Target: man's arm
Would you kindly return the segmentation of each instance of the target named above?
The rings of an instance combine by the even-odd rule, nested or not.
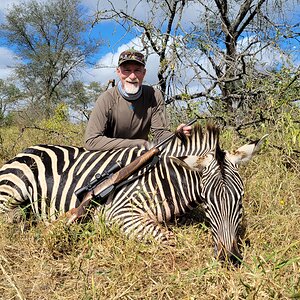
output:
[[[145,144],[146,141],[141,139],[131,139],[111,138],[104,135],[108,121],[108,117],[111,107],[107,93],[106,96],[101,95],[97,101],[89,119],[85,133],[84,143],[84,147],[88,150],[99,150],[103,151],[121,148],[126,147],[141,145]]]

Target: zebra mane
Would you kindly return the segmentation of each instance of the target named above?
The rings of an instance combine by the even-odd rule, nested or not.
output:
[[[215,152],[215,157],[221,166],[225,156],[225,152],[221,150],[219,143],[219,129],[216,125],[208,123],[206,126],[205,131],[198,122],[193,128],[190,137],[185,136],[182,131],[178,132],[168,146],[166,151],[172,155],[201,155],[210,152]]]

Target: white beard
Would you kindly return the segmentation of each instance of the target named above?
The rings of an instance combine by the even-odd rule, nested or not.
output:
[[[125,82],[124,87],[125,92],[129,94],[136,94],[138,92],[140,87],[139,87],[138,83],[134,84]]]

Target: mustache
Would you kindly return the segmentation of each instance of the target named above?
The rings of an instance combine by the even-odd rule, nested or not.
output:
[[[137,80],[132,81],[130,80],[126,80],[127,83],[133,83],[131,84],[135,83],[139,83],[139,81]]]

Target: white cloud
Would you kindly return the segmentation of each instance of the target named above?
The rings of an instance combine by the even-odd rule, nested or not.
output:
[[[142,45],[139,37],[135,38],[129,42],[120,46],[114,51],[115,44],[114,37],[111,37],[111,42],[114,46],[106,49],[107,53],[100,58],[97,63],[97,68],[88,68],[83,71],[80,79],[87,83],[93,81],[97,81],[105,85],[111,79],[117,79],[115,71],[119,54],[126,49],[133,47],[138,50],[142,50]],[[150,16],[151,12],[147,8],[150,4],[145,0],[130,0],[126,1],[116,0],[111,1],[117,9],[132,10],[138,5],[134,12],[134,16],[138,18],[145,19]],[[0,48],[0,78],[6,78],[11,74],[12,70],[9,66],[13,66],[16,62],[14,53],[7,48]],[[147,71],[145,79],[145,83],[152,85],[157,84],[158,79],[157,76],[159,65],[159,57],[155,54],[151,54],[148,58],[146,67]],[[198,18],[201,13],[202,6],[189,1],[183,13],[183,22],[187,27],[194,21],[199,22]],[[173,87],[180,88],[179,80],[181,80],[183,84],[188,82],[194,76],[194,72],[190,66],[176,70],[176,80]],[[108,9],[110,5],[108,1],[82,0],[82,4],[86,6],[91,11]],[[278,57],[278,53],[265,49],[259,58],[260,62],[270,65],[276,61],[276,57]],[[196,49],[194,53],[190,52],[189,57],[192,62],[196,60],[208,70],[212,72],[210,64],[202,58],[200,52],[199,54]],[[0,3],[0,12],[5,13],[9,5],[20,3],[22,0],[2,0]],[[238,42],[242,49],[252,41],[246,39]],[[189,86],[194,88],[199,85],[199,81],[195,80]],[[158,13],[156,17],[158,20],[164,16]],[[141,7],[146,8],[141,10]],[[193,51],[191,49],[186,51]]]
[[[6,79],[10,76],[12,75],[15,66],[18,62],[18,59],[15,54],[14,52],[9,49],[4,47],[0,47],[0,78],[2,79]]]
[[[266,70],[270,68],[274,68],[277,64],[285,64],[288,58],[285,54],[281,54],[280,51],[270,45],[268,46],[262,42],[256,42],[256,36],[252,35],[239,40],[237,46],[238,46],[238,50],[241,54],[246,50],[246,54],[253,56],[256,61],[255,65],[257,69],[261,71]]]
[[[185,50],[190,54],[183,54],[181,58],[182,60],[182,65],[175,69],[175,74],[170,93],[175,94],[185,92],[186,85],[188,82],[188,92],[193,93],[203,91],[204,87],[200,84],[198,79],[193,79],[195,76],[195,71],[191,66],[195,60],[193,58],[207,70],[213,72],[210,64],[207,59],[200,55],[199,50],[195,49]],[[86,69],[81,78],[86,84],[92,81],[96,81],[105,86],[107,85],[109,80],[114,79],[118,80],[116,73],[117,62],[120,54],[123,51],[130,48],[134,48],[137,50],[142,51],[143,47],[140,38],[136,37],[128,43],[120,46],[115,53],[111,52],[108,53],[99,59],[97,63],[97,67]],[[150,85],[157,85],[158,83],[159,57],[157,54],[153,53],[148,56],[146,66],[147,72],[143,83]],[[199,74],[204,84],[208,84],[208,81],[204,78],[204,74]],[[186,60],[185,55],[189,56],[190,60],[188,63]]]
[[[135,38],[127,43],[119,46],[115,52],[109,52],[102,56],[98,62],[96,68],[89,68],[83,71],[80,78],[85,82],[98,81],[105,85],[110,79],[117,79],[115,72],[119,55],[122,51],[133,47],[138,50],[142,49],[141,43],[139,38]],[[145,19],[149,10],[147,9],[148,5],[147,1],[134,0],[126,1],[113,0],[113,5],[118,9],[122,9],[126,11],[132,11],[137,6],[134,16],[138,18]],[[13,69],[10,67],[15,65],[14,55],[13,51],[6,48],[0,48],[0,78],[6,78],[11,75]],[[147,70],[145,81],[150,84],[155,84],[157,81],[157,73],[159,64],[157,55],[151,55],[149,58],[146,66]],[[96,9],[100,10],[109,9],[111,4],[107,1],[82,0],[82,4],[86,6],[91,12],[95,12]],[[14,4],[31,1],[29,0],[22,1],[20,0],[2,0],[0,3],[0,19],[2,19],[7,10]],[[109,47],[107,51],[113,51]]]
[[[5,13],[7,9],[13,5],[14,4],[16,4],[22,1],[16,0],[1,0],[0,3],[0,11],[3,13]]]
[[[128,43],[124,44],[119,47],[115,53],[110,52],[101,57],[97,64],[95,68],[90,68],[85,70],[81,79],[85,82],[97,81],[104,85],[111,79],[118,79],[116,73],[116,69],[119,56],[121,52],[127,49],[133,48],[139,51],[143,50],[142,49],[142,45],[140,39],[137,37],[132,40]],[[147,58],[146,68],[147,70],[145,78],[145,82],[151,85],[156,84],[158,80],[157,76],[159,64],[159,58],[157,54],[152,54]]]
[[[82,0],[82,4],[83,4],[88,7],[91,11],[91,12],[100,11],[108,11],[111,9],[113,4],[114,9],[118,11],[122,11],[129,14],[130,16],[144,20],[148,17],[152,9],[150,4],[149,1],[143,0],[126,0],[128,1],[120,0],[104,1],[86,0]]]
[[[5,16],[10,8],[15,4],[24,3],[26,3],[30,1],[31,0],[1,0],[0,3],[0,22],[2,22],[4,20]],[[41,2],[46,1],[48,0],[41,0]]]

